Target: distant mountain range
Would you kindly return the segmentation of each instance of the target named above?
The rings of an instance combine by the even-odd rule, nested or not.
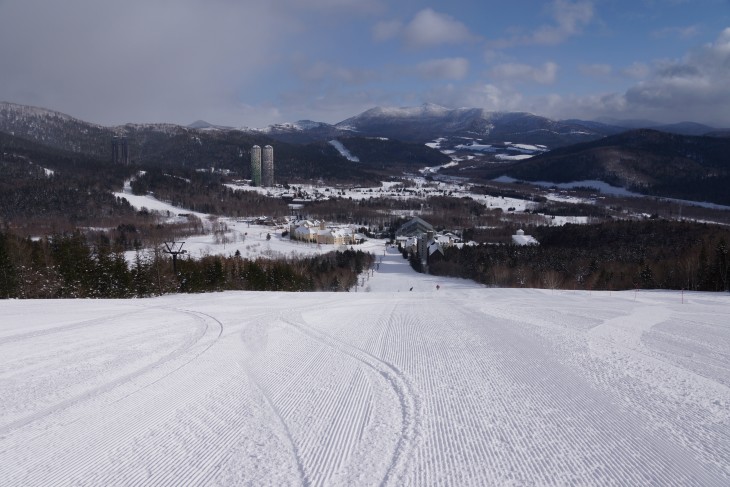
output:
[[[122,126],[106,127],[86,122],[55,111],[4,102],[0,102],[0,131],[69,151],[107,155],[107,144],[99,144],[99,139],[114,136],[127,136],[135,142],[157,137],[170,138],[193,133],[201,134],[219,132],[230,134],[236,133],[294,144],[304,144],[348,137],[371,137],[395,139],[408,142],[425,143],[438,139],[455,138],[460,144],[465,139],[472,139],[484,144],[513,143],[543,145],[551,149],[596,140],[635,128],[647,128],[683,135],[724,135],[727,131],[692,122],[663,125],[649,121],[619,120],[588,121],[575,119],[558,121],[524,112],[491,112],[477,108],[448,109],[434,104],[425,104],[419,107],[392,108],[376,107],[335,124],[307,120],[272,125],[262,128],[236,128],[218,125],[199,120],[187,126],[168,124],[127,124]]]
[[[474,139],[486,144],[498,144],[506,142],[539,145],[554,148],[598,139],[636,128],[647,128],[683,135],[705,135],[719,129],[692,122],[687,122],[665,125],[650,121],[624,120],[588,121],[575,119],[558,121],[524,112],[491,112],[477,108],[448,109],[434,104],[425,104],[419,107],[394,108],[390,107],[376,107],[338,123],[332,125],[320,122],[302,121],[293,123],[272,125],[263,129],[255,129],[276,139],[291,142],[303,142],[354,135],[391,138],[413,142],[424,143],[440,138],[461,138]]]
[[[556,121],[524,112],[490,112],[476,108],[448,109],[434,105],[425,105],[415,108],[374,108],[337,124],[335,127],[370,136],[384,136],[425,143],[440,138],[474,139],[487,144],[508,142],[542,145],[552,148],[604,137],[606,132],[575,122]]]
[[[670,124],[662,124],[648,120],[628,120],[606,119],[598,119],[599,123],[613,127],[617,127],[624,131],[628,129],[651,129],[681,135],[697,135],[695,136],[707,135],[718,130],[717,129],[703,124],[688,121]]]
[[[278,182],[308,179],[359,182],[372,182],[431,166],[445,165],[455,158],[469,162],[476,169],[464,172],[464,164],[449,170],[455,174],[485,177],[499,173],[529,180],[544,180],[556,182],[596,179],[645,193],[730,204],[728,171],[730,148],[730,131],[689,122],[662,126],[648,121],[593,121],[571,120],[557,121],[523,112],[490,112],[476,108],[449,109],[431,104],[408,108],[374,108],[336,124],[308,121],[280,124],[259,129],[218,126],[199,120],[187,127],[170,124],[130,124],[110,128],[90,123],[54,111],[8,103],[0,103],[0,132],[9,135],[3,147],[28,147],[16,141],[21,140],[68,154],[78,154],[106,162],[111,161],[111,141],[114,136],[127,136],[132,163],[138,166],[171,166],[230,169],[244,178],[249,176],[249,149],[254,145],[275,145],[276,175]],[[630,130],[629,126],[649,125],[658,130]],[[500,161],[513,161],[533,155],[531,159],[510,163],[494,164]],[[493,156],[501,150],[501,157]]]
[[[111,146],[113,137],[127,137],[131,163],[140,166],[177,166],[191,168],[208,168],[228,169],[245,178],[250,177],[249,149],[254,145],[273,145],[275,149],[275,177],[278,182],[312,179],[324,179],[332,181],[357,181],[373,183],[394,174],[402,174],[404,170],[412,172],[426,165],[431,166],[448,163],[451,158],[422,144],[379,138],[362,137],[352,132],[342,132],[341,143],[359,159],[359,164],[351,161],[329,142],[329,137],[295,136],[301,131],[315,134],[321,124],[315,122],[281,125],[271,129],[235,129],[211,125],[202,121],[195,122],[195,128],[169,124],[130,124],[112,127],[106,127],[86,122],[55,111],[8,103],[0,103],[0,132],[12,136],[12,140],[22,140],[64,153],[75,153],[107,162],[111,160]],[[295,137],[272,137],[288,128]],[[0,156],[5,146],[20,152],[18,144],[0,144]]]

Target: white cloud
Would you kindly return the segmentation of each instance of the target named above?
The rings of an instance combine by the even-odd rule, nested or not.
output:
[[[520,45],[558,45],[570,37],[580,34],[585,26],[590,23],[594,16],[593,2],[587,1],[580,1],[572,2],[568,0],[554,0],[549,6],[549,11],[555,23],[538,27],[533,33],[524,35],[517,35],[510,38],[497,40],[490,43],[490,48],[505,48]]]
[[[626,112],[626,100],[621,94],[611,93],[599,93],[579,96],[573,95],[561,95],[553,94],[546,97],[538,98],[531,101],[534,105],[542,107],[542,113],[555,119],[578,118],[591,120],[602,117],[629,118],[637,115]]]
[[[639,118],[665,122],[694,121],[722,127],[730,127],[730,92],[727,81],[730,77],[730,28],[727,28],[712,42],[690,52],[683,59],[655,62],[651,67],[637,63],[625,70],[646,78],[622,93],[608,93],[585,96],[566,96],[553,106],[553,114],[572,117],[594,118],[604,116],[615,118]]]
[[[69,0],[62,2],[31,0],[5,2],[0,0],[0,60],[0,99],[51,108],[97,123],[156,122],[188,123],[199,118],[226,125],[261,125],[282,114],[266,104],[275,99],[274,90],[286,83],[282,75],[296,38],[321,41],[319,21],[327,23],[357,16],[367,16],[383,12],[384,0],[315,0],[311,2],[254,0],[128,0],[124,2],[101,2],[90,0]],[[335,78],[357,80],[361,73],[331,66],[327,74]]]
[[[688,54],[683,60],[658,62],[651,77],[628,90],[625,94],[628,105],[637,110],[643,110],[661,119],[676,118],[700,120],[709,123],[727,123],[730,110],[730,91],[727,84],[730,79],[730,28],[726,28],[718,37],[715,42],[706,45]]]
[[[465,86],[451,84],[439,87],[424,96],[424,99],[443,106],[454,107],[479,107],[489,111],[514,111],[523,109],[524,99],[520,93],[510,87],[501,87],[488,83],[479,83]]]
[[[544,26],[535,33],[534,40],[539,44],[557,44],[562,42],[567,38],[581,32],[583,27],[591,21],[594,14],[592,2],[578,2],[572,3],[566,0],[556,0],[553,4],[551,9],[557,25],[553,26]]]
[[[465,78],[469,70],[469,61],[464,58],[445,58],[443,59],[437,59],[426,61],[417,65],[416,70],[419,75],[427,79],[443,79],[460,80]]]
[[[597,77],[599,78],[604,77],[611,75],[613,70],[611,66],[607,64],[590,64],[588,65],[583,65],[579,66],[579,69],[582,74],[586,76]]]
[[[405,41],[408,46],[418,48],[435,46],[445,44],[459,44],[476,41],[480,38],[472,33],[467,26],[448,15],[439,13],[429,8],[419,11],[412,21],[405,26],[402,33]]]
[[[0,78],[2,99],[53,108],[90,121],[108,124],[149,121],[165,121],[187,123],[199,118],[209,118],[212,123],[241,124],[238,93],[257,81],[257,73],[275,64],[283,38],[279,32],[289,30],[293,19],[274,15],[263,2],[242,3],[222,1],[179,0],[172,9],[168,2],[135,0],[116,3],[70,0],[61,3],[27,0],[23,2],[0,3],[0,17],[4,20],[0,35],[0,58],[3,62]]]
[[[494,78],[500,81],[515,82],[533,82],[541,84],[551,84],[555,81],[558,69],[558,65],[553,62],[545,62],[542,66],[538,67],[517,63],[510,63],[500,64],[495,66],[489,70],[489,75]]]
[[[651,69],[646,63],[635,62],[621,70],[621,73],[631,78],[638,79],[644,79],[648,77],[651,73]]]
[[[400,34],[403,28],[403,23],[397,20],[391,21],[381,21],[375,24],[372,30],[374,40],[381,42],[395,38]]]

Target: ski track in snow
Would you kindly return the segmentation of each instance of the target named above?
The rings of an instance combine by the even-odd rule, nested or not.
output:
[[[376,293],[224,293],[165,297],[141,300],[0,301],[0,477],[3,486],[87,485],[668,485],[722,486],[730,483],[730,297],[721,294],[689,293],[653,292],[592,293],[484,288],[455,280],[415,275],[387,256],[382,270],[369,281]]]
[[[416,405],[416,396],[411,385],[406,381],[402,372],[391,364],[364,350],[349,344],[345,341],[318,331],[306,325],[303,320],[298,321],[283,319],[287,323],[334,351],[355,360],[357,365],[355,377],[349,382],[343,382],[339,384],[346,389],[337,395],[348,398],[348,403],[339,402],[338,407],[331,415],[335,417],[335,422],[330,425],[335,428],[325,434],[327,438],[335,437],[334,442],[328,442],[326,450],[319,458],[336,457],[336,461],[330,461],[312,465],[312,469],[319,474],[324,473],[313,478],[313,483],[317,485],[328,483],[333,472],[327,472],[328,464],[339,468],[355,446],[355,442],[362,439],[363,429],[369,424],[373,398],[369,387],[365,387],[363,365],[376,373],[375,377],[384,380],[397,397],[397,406],[400,410],[400,431],[390,459],[380,482],[384,485],[401,485],[405,469],[410,458],[419,422]]]

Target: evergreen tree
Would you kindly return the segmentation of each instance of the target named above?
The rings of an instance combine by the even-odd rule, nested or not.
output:
[[[18,286],[17,271],[14,266],[10,251],[11,245],[11,236],[0,230],[0,296],[6,298],[17,296],[18,290]]]
[[[721,238],[717,244],[715,250],[715,267],[714,272],[716,276],[715,280],[716,282],[716,289],[724,291],[730,290],[730,259],[728,246],[724,238]]]

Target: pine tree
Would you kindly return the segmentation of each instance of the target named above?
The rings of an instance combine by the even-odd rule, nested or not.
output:
[[[10,235],[0,230],[0,297],[9,298],[17,296],[18,290],[17,270],[13,264],[13,260],[10,254],[10,249],[11,239]]]
[[[730,259],[728,246],[724,238],[721,238],[718,243],[715,249],[715,257],[714,272],[716,276],[716,290],[724,290],[722,291],[730,290]]]

